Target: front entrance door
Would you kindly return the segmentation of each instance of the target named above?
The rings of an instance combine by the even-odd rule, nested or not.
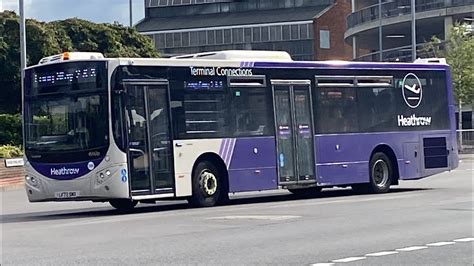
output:
[[[163,82],[145,83],[128,83],[125,85],[128,97],[127,112],[128,138],[128,153],[132,195],[168,193],[173,192],[172,150],[170,126],[168,88],[168,83],[164,81]]]
[[[294,81],[272,80],[274,98],[277,144],[277,156],[279,183],[281,185],[315,183],[315,170],[314,153],[312,112],[310,91],[311,87],[311,82],[306,80],[300,81]]]

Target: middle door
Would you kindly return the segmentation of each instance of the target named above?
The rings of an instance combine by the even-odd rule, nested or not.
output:
[[[306,80],[300,81],[272,80],[274,99],[276,128],[278,173],[280,185],[302,184],[315,182],[314,144],[311,99],[310,92],[311,86],[311,82]]]

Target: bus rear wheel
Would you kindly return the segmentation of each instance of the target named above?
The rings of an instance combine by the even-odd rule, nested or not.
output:
[[[353,185],[352,187],[356,192],[363,193],[375,193],[375,194],[388,192],[390,190],[390,186],[392,182],[393,176],[393,168],[392,163],[388,156],[381,152],[376,152],[372,157],[369,164],[370,176],[370,182],[367,184],[361,184]]]
[[[208,161],[200,161],[197,165],[193,174],[192,185],[192,196],[187,200],[191,205],[195,207],[209,207],[214,206],[219,203],[222,197],[223,189],[222,175],[214,164]]]
[[[119,211],[121,211],[125,212],[133,210],[134,208],[138,203],[137,201],[133,201],[128,199],[115,199],[109,201],[110,205]]]

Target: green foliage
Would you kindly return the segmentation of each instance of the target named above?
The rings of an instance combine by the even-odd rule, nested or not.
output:
[[[0,148],[0,158],[4,158],[6,159],[19,157],[23,156],[23,152],[21,148],[22,147],[10,145],[1,145]]]
[[[21,118],[20,114],[10,115],[12,114],[0,114],[0,145],[12,144],[13,145],[18,145],[22,144],[22,135],[21,133],[22,129],[21,122]]]
[[[159,55],[155,49],[152,41],[149,37],[139,34],[136,30],[116,24],[98,24],[76,18],[46,23],[28,19],[26,24],[27,46],[27,65],[37,64],[41,58],[67,51],[78,51],[101,52],[108,57],[158,57]],[[20,58],[19,35],[19,18],[13,11],[0,12],[0,113],[19,113],[21,109]]]
[[[444,43],[436,37],[433,37],[430,42],[426,45],[425,49],[437,57],[445,57],[451,68],[455,96],[457,101],[461,101],[464,103],[474,103],[474,37],[472,33],[468,31],[468,26],[465,24],[456,24],[450,30],[448,39]]]

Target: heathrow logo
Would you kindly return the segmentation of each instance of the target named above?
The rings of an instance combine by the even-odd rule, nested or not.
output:
[[[411,108],[417,108],[420,104],[422,100],[423,93],[422,89],[422,85],[419,79],[415,74],[411,73],[408,73],[404,78],[402,84],[402,91],[403,97],[407,105]]]

